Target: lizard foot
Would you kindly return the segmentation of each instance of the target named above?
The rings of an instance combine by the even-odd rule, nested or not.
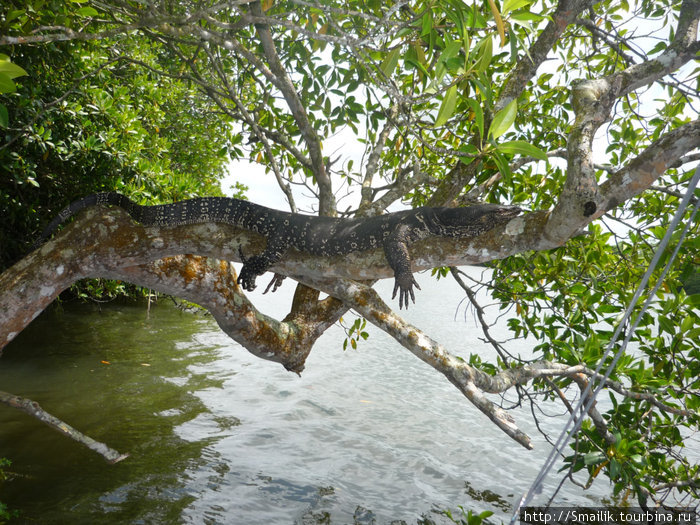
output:
[[[241,285],[244,290],[249,291],[253,291],[256,287],[255,283],[257,275],[252,268],[251,261],[252,258],[245,257],[240,246],[239,247],[239,256],[243,265],[240,273],[237,279],[237,284]]]
[[[263,294],[266,294],[272,286],[272,291],[273,293],[282,285],[283,281],[286,277],[286,276],[279,274],[275,273],[272,279],[267,286]]]
[[[408,301],[409,297],[414,304],[415,302],[415,295],[413,290],[413,286],[420,290],[420,287],[411,273],[405,274],[407,275],[396,276],[395,281],[395,285],[393,290],[392,299],[396,297],[397,292],[399,292],[399,306],[401,310],[404,306],[408,309],[409,304]]]

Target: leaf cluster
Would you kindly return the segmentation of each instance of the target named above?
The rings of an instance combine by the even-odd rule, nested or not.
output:
[[[19,512],[15,510],[10,510],[4,503],[0,502],[0,525],[6,523],[10,520],[19,517]],[[0,484],[1,484],[8,479],[8,475],[5,469],[11,465],[11,461],[6,458],[0,458]]]
[[[367,321],[363,318],[359,317],[354,320],[352,324],[348,326],[342,317],[338,322],[345,332],[346,336],[342,346],[344,351],[347,350],[348,345],[354,350],[356,350],[359,342],[365,340],[369,337],[369,333],[365,331]]]
[[[212,111],[211,101],[186,82],[157,75],[134,60],[156,67],[173,59],[157,43],[125,38],[117,42],[71,42],[60,45],[16,46],[8,50],[12,56],[11,65],[20,64],[27,75],[13,78],[17,90],[0,96],[0,100],[8,110],[8,120],[0,150],[0,205],[5,213],[5,221],[0,228],[1,266],[5,266],[22,255],[42,224],[75,198],[97,191],[122,191],[145,203],[167,202],[199,195],[220,195],[219,180],[234,152],[232,128],[227,118]]]
[[[698,222],[679,252],[677,263],[665,278],[658,293],[647,312],[639,318],[639,327],[632,333],[628,350],[615,365],[610,378],[637,393],[645,393],[677,410],[686,411],[684,416],[670,413],[644,396],[609,394],[609,402],[599,401],[599,407],[609,407],[603,414],[616,439],[611,445],[588,421],[572,445],[572,454],[565,459],[565,467],[573,472],[583,470],[588,473],[587,487],[602,472],[612,481],[616,496],[644,502],[659,487],[680,480],[687,484],[680,491],[693,490],[693,481],[699,474],[698,465],[682,454],[686,433],[700,424],[700,308],[700,295],[688,295],[683,287],[688,275],[696,272],[698,257]],[[498,283],[494,296],[515,307],[508,323],[514,335],[536,339],[533,356],[574,366],[582,364],[592,369],[598,365],[649,263],[658,242],[665,232],[671,212],[677,203],[676,198],[667,196],[655,204],[666,211],[661,221],[651,208],[635,215],[640,222],[646,217],[650,224],[621,236],[618,230],[605,231],[600,224],[591,224],[587,235],[570,241],[565,249],[512,257],[498,265],[494,276]],[[569,377],[535,384],[547,398],[558,399],[558,390],[578,389]],[[637,304],[623,333],[627,334],[631,323],[639,314],[641,304]],[[658,276],[672,248],[663,257],[654,275]],[[664,498],[670,490],[655,495]],[[611,354],[603,369],[611,363]]]

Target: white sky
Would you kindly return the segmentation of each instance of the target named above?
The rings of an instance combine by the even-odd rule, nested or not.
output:
[[[249,189],[246,194],[249,200],[257,204],[285,211],[290,211],[287,201],[272,172],[266,174],[264,166],[244,160],[239,160],[229,163],[229,174],[222,179],[221,186],[224,194],[228,195],[232,193],[230,188],[236,181],[246,185]],[[328,155],[333,159],[340,155],[339,164],[344,164],[349,160],[353,160],[356,168],[361,166],[364,149],[364,145],[358,142],[355,134],[350,128],[345,128],[334,135],[323,140],[323,149],[324,155]],[[298,209],[303,212],[309,212],[317,209],[317,201],[305,186],[291,184],[292,190]],[[351,205],[356,206],[359,201],[359,193],[353,202],[346,198],[342,200],[338,207],[343,210]],[[333,182],[334,191],[338,192],[342,182],[338,177],[334,177]],[[340,195],[346,194],[341,190]]]

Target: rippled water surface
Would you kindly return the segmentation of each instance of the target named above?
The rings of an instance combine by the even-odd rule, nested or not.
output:
[[[508,519],[513,504],[528,487],[549,449],[534,427],[528,409],[513,411],[518,424],[533,437],[537,450],[528,452],[501,433],[440,375],[377,330],[355,350],[342,351],[343,331],[334,327],[316,344],[301,378],[284,370],[280,365],[257,359],[221,333],[209,317],[179,311],[165,298],[147,313],[145,305],[66,305],[39,318],[7,348],[0,362],[0,389],[37,400],[42,407],[87,434],[131,456],[115,466],[23,414],[0,405],[0,455],[12,460],[10,480],[0,485],[0,500],[22,513],[18,523],[65,524],[95,523],[106,524],[390,523],[394,520],[416,523],[423,518],[445,523],[436,509],[494,510],[497,522]],[[461,296],[452,284],[420,276],[423,289],[408,317],[459,355],[491,352],[480,340],[472,315],[457,309]],[[609,491],[603,483],[585,495],[567,484],[556,503],[592,504]],[[284,313],[294,288],[289,282],[281,294],[263,298],[270,314]],[[379,288],[387,293],[392,283],[383,282]],[[549,478],[548,490],[558,483],[558,478]]]

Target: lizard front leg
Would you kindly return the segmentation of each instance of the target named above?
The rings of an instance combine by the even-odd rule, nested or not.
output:
[[[248,257],[244,256],[239,246],[239,254],[243,266],[237,279],[237,283],[241,285],[247,291],[253,291],[256,287],[256,277],[266,272],[272,266],[282,259],[287,250],[288,245],[279,238],[272,237],[268,239],[266,249],[260,254]]]
[[[415,295],[413,290],[413,286],[420,290],[420,287],[414,278],[412,273],[410,256],[407,245],[408,237],[408,226],[401,225],[386,239],[383,246],[388,263],[394,271],[395,280],[395,284],[392,295],[393,300],[399,292],[399,306],[401,310],[404,306],[408,309],[408,298],[415,304]]]

